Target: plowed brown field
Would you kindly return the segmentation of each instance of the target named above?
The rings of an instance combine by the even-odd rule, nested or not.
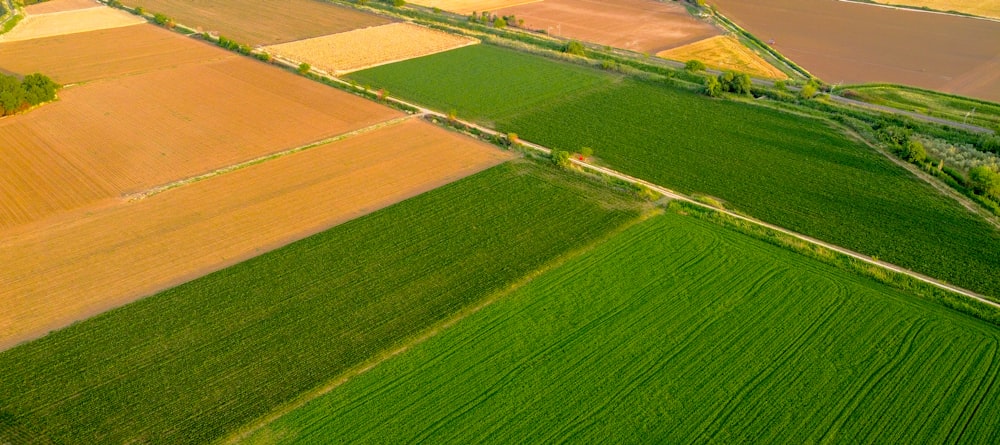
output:
[[[0,69],[11,72],[22,73],[42,72],[61,84],[75,83],[140,73],[189,63],[217,59],[238,57],[215,47],[151,25],[132,26],[14,42],[0,43]]]
[[[123,11],[103,6],[38,15],[28,15],[16,26],[10,32],[0,35],[0,41],[8,42],[25,40],[76,33],[141,24],[146,22],[146,20]]]
[[[0,229],[27,223],[94,202],[127,194],[341,134],[400,116],[400,112],[246,58],[230,58],[101,81],[63,90],[58,101],[28,113],[0,120],[0,194]]]
[[[514,15],[524,21],[525,28],[546,30],[549,34],[652,54],[720,34],[719,30],[713,26],[693,18],[682,5],[674,2],[663,2],[652,0],[545,0],[541,2],[497,10],[498,15]]]
[[[28,6],[24,8],[25,12],[29,15],[36,15],[67,11],[90,8],[102,6],[96,0],[49,0],[44,2]]]
[[[404,123],[286,156],[158,194],[137,202],[127,202],[74,215],[45,229],[0,235],[0,256],[5,266],[0,277],[0,350],[160,290],[219,269],[489,167],[511,158],[508,153],[412,118]]]
[[[832,0],[710,0],[721,12],[763,40],[774,39],[776,49],[826,82],[833,83],[889,82],[905,84],[996,101],[1000,98],[1000,23],[971,18],[892,9]]]
[[[432,7],[436,7],[446,11],[449,11],[461,14],[467,14],[474,12],[495,11],[504,8],[525,4],[538,2],[542,0],[416,0],[411,2],[420,6]]]
[[[179,23],[203,31],[215,32],[243,44],[254,45],[269,45],[390,23],[389,19],[334,5],[318,0],[283,0],[279,1],[243,0],[123,0],[127,6],[141,6],[151,13],[162,13],[174,19]]]
[[[350,31],[333,35],[303,40],[267,47],[267,51],[298,62],[304,62],[330,73],[339,74],[374,66],[422,56],[476,43],[479,41],[407,23],[394,23],[386,25]]]

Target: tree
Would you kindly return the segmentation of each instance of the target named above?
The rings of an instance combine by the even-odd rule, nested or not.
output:
[[[719,97],[723,94],[722,86],[719,80],[715,77],[706,77],[704,84],[704,91],[708,96],[713,97]]]
[[[745,95],[750,93],[752,84],[750,77],[745,73],[737,73],[730,70],[719,75],[718,78],[722,91],[730,92],[741,95]]]
[[[969,184],[975,192],[1000,200],[1000,174],[995,169],[985,165],[980,165],[969,170],[968,177]]]
[[[692,72],[697,72],[702,71],[706,69],[706,67],[704,63],[698,60],[690,60],[685,63],[685,70]]]
[[[493,27],[497,29],[502,29],[506,28],[507,24],[506,20],[505,19],[499,17],[493,20]]]
[[[576,41],[569,41],[563,48],[563,52],[570,54],[582,56],[586,55],[585,54],[585,48],[580,42]]]
[[[913,140],[909,140],[905,145],[904,143],[901,153],[902,157],[906,160],[913,163],[918,163],[923,162],[926,158],[926,151],[923,145],[919,141]]]
[[[810,83],[805,85],[804,85],[800,91],[800,96],[804,99],[809,99],[815,96],[818,91],[817,87]]]
[[[307,63],[302,62],[299,66],[297,70],[298,74],[304,74],[308,73],[311,69],[311,66]]]
[[[594,152],[592,148],[588,147],[582,147],[579,154],[585,158],[589,158],[594,155],[593,154]]]
[[[552,150],[550,155],[553,163],[554,164],[562,168],[569,168],[571,165],[570,158],[570,154],[568,151],[558,150]]]

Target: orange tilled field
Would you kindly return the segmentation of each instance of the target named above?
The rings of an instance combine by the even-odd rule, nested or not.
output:
[[[42,72],[57,82],[64,84],[75,83],[139,73],[207,60],[236,57],[235,55],[179,34],[148,25],[138,25],[13,42],[0,42],[0,69],[11,72],[23,73]]]
[[[774,48],[828,83],[891,82],[905,84],[1000,102],[1000,23],[977,19],[892,9],[869,5],[828,0],[709,0],[709,4],[717,6],[721,12],[763,40],[775,39]]]
[[[194,28],[199,31],[213,32],[247,45],[269,45],[390,23],[388,19],[335,5],[318,0],[283,0],[279,1],[243,0],[220,0],[204,1],[182,0],[123,0],[125,4],[132,7],[140,6],[150,13],[161,13],[176,20],[180,24]]]
[[[49,0],[24,7],[25,12],[29,15],[35,15],[84,9],[102,6],[95,0]]]
[[[413,118],[401,123],[156,194],[143,200],[79,212],[43,229],[0,233],[0,250],[5,270],[0,276],[0,350],[165,288],[211,272],[497,164],[512,156],[495,148]]]
[[[29,15],[17,24],[11,31],[0,35],[0,41],[6,42],[17,41],[70,34],[110,28],[123,27],[146,23],[146,20],[123,11],[104,6],[73,10],[37,15]]]
[[[93,82],[61,91],[59,101],[45,105],[29,113],[0,120],[0,211],[0,230],[43,219],[60,212],[151,188],[266,155],[305,145],[401,116],[399,112],[244,57],[229,56],[219,59]]]
[[[501,16],[513,15],[524,20],[523,26],[530,29],[545,30],[548,34],[653,54],[720,34],[719,30],[713,26],[693,18],[682,5],[674,2],[662,2],[654,0],[545,0],[541,2],[501,9],[495,13]]]

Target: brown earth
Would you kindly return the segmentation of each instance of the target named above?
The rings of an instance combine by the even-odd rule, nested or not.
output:
[[[625,49],[652,54],[720,34],[718,29],[691,16],[682,5],[674,2],[663,2],[652,0],[545,0],[541,2],[499,10],[495,13],[500,16],[513,15],[524,20],[523,26],[528,29],[543,30],[550,34]]]
[[[151,13],[161,13],[176,20],[180,24],[195,28],[199,31],[213,32],[247,45],[269,45],[390,23],[389,19],[316,0],[292,0],[270,1],[252,0],[124,0],[129,7],[141,6]]]
[[[24,7],[25,13],[29,15],[36,15],[60,12],[82,9],[97,7],[102,5],[94,0],[49,0],[44,2]]]
[[[337,34],[292,42],[266,47],[266,51],[297,62],[304,62],[332,74],[338,74],[440,52],[476,43],[476,40],[447,33],[407,23],[393,23],[386,25],[355,30]]]
[[[60,100],[24,114],[0,120],[0,215],[0,229],[21,225],[92,203],[133,193],[267,154],[278,152],[376,124],[398,116],[402,113],[244,57],[234,57],[94,82],[60,91]]]
[[[147,23],[145,19],[136,16],[123,11],[103,6],[37,15],[28,15],[22,20],[10,31],[0,36],[0,42],[10,42],[77,33],[110,28],[115,28]]]
[[[419,5],[429,7],[436,7],[446,11],[462,14],[469,14],[473,12],[495,11],[504,8],[541,1],[542,0],[417,0],[410,2]]]
[[[698,60],[704,63],[709,67],[724,70],[733,70],[747,73],[753,76],[776,79],[787,79],[786,75],[757,54],[739,42],[735,37],[726,35],[714,37],[655,54],[659,57],[684,62],[691,60]]]
[[[139,25],[14,42],[0,43],[0,70],[18,73],[43,72],[61,85],[141,73],[196,62],[202,62],[215,59],[232,58],[237,56],[213,46],[151,25]]]
[[[345,140],[299,152],[161,193],[143,200],[78,212],[40,230],[0,233],[0,257],[5,265],[0,277],[0,350],[50,331],[227,266],[497,164],[512,156],[495,148],[415,119]]]
[[[971,18],[892,9],[833,0],[761,0],[750,2],[739,0],[710,0],[722,13],[763,40],[775,39],[774,48],[828,83],[892,82],[996,101],[1000,99],[1000,23]]]
[[[1000,19],[1000,1],[996,0],[879,0],[878,3],[889,5],[901,5],[915,7],[925,7],[940,11],[953,11],[996,19]]]

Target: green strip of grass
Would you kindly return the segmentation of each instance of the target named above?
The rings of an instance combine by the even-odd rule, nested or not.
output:
[[[997,376],[1000,372],[1000,329],[976,319],[898,292],[874,282],[700,220],[669,213],[633,227],[591,251],[562,265],[451,329],[263,428],[249,443],[322,443],[331,438],[348,443],[460,443],[472,438],[481,443],[996,443],[1000,438]]]
[[[70,327],[0,354],[0,442],[26,437],[62,443],[203,443],[216,439],[379,353],[522,279],[556,257],[589,244],[638,216],[638,204],[571,175],[524,161],[515,160],[261,256]]]
[[[916,88],[898,85],[869,84],[844,87],[840,94],[846,97],[874,104],[887,106],[951,120],[958,122],[965,122],[991,129],[1000,129],[1000,104]]]
[[[564,76],[550,74],[527,76],[516,74],[526,69],[543,71],[579,69],[566,64],[482,45],[362,71],[354,75],[407,98],[440,108],[441,102],[425,99],[434,92],[472,92],[454,96],[447,105],[495,121],[498,129],[553,148],[574,151],[590,146],[602,162],[622,171],[683,192],[712,195],[727,202],[729,206],[756,217],[994,297],[1000,296],[1000,231],[864,145],[849,139],[823,121],[742,103],[710,99],[697,94],[650,83],[605,76],[606,82],[581,83],[581,89],[541,103],[516,91],[560,91],[566,87]],[[517,85],[508,95],[476,96],[475,91],[505,92]],[[505,110],[490,115],[490,101]]]

